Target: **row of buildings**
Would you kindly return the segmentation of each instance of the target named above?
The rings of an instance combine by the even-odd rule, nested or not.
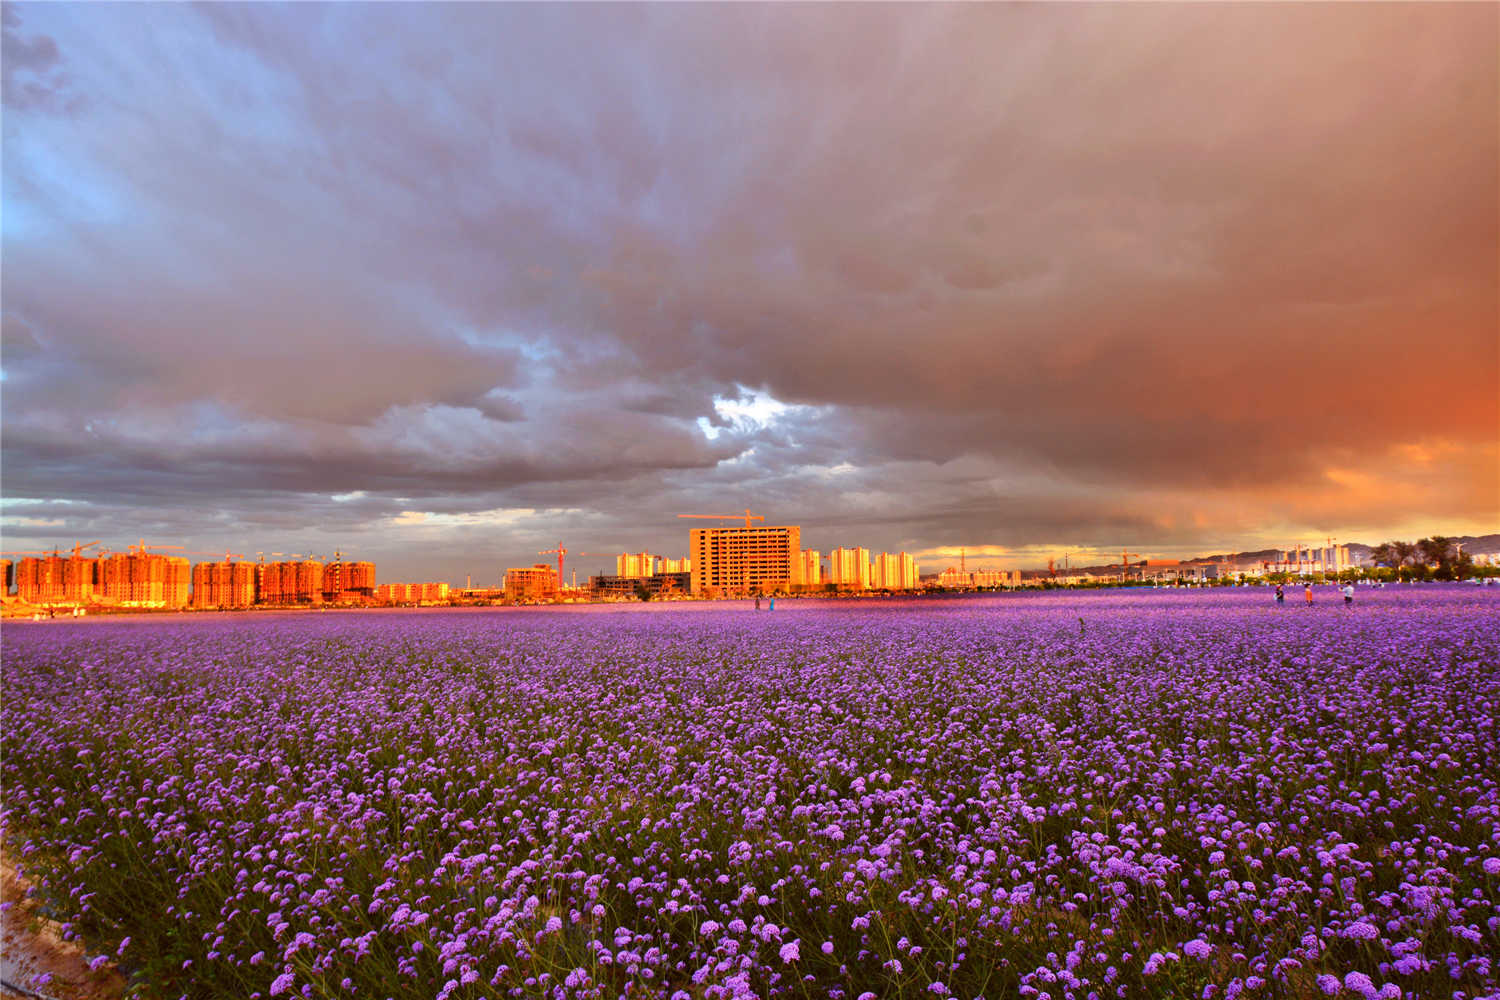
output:
[[[15,597],[28,605],[97,605],[133,608],[243,608],[258,605],[288,606],[333,603],[363,603],[375,599],[375,566],[372,562],[336,560],[327,564],[314,560],[242,563],[231,559],[193,564],[186,557],[142,551],[135,551],[91,557],[59,554],[28,557],[14,564],[0,560],[8,596],[14,579]]]
[[[824,589],[844,591],[881,590],[915,590],[922,586],[919,564],[909,553],[872,553],[864,547],[839,547],[828,552],[826,572],[820,552],[800,548],[800,526],[766,526],[690,530],[690,589],[693,594],[727,594]]]
[[[52,555],[27,557],[13,564],[8,560],[0,561],[6,596],[14,589],[19,600],[31,604],[108,604],[139,607],[184,607],[191,593],[192,567],[186,558],[159,554],[130,552],[94,557]]]
[[[1022,586],[1021,572],[1017,570],[1008,571],[988,570],[967,571],[949,566],[937,576],[936,583],[940,588],[965,590],[976,589],[989,589],[1003,587],[1013,588]]]
[[[1277,553],[1278,559],[1263,561],[1258,568],[1259,574],[1286,573],[1297,575],[1309,575],[1318,574],[1333,575],[1356,566],[1351,560],[1349,545],[1334,546],[1331,541],[1327,545],[1319,547],[1304,546],[1299,543],[1290,549]]]
[[[700,596],[731,596],[817,590],[859,591],[868,590],[915,590],[923,586],[916,558],[906,553],[873,553],[864,548],[837,548],[828,553],[826,571],[822,553],[800,547],[800,525],[691,529],[688,556],[680,559],[652,555],[648,552],[623,553],[616,557],[615,574],[590,577],[589,594],[596,597],[665,596],[676,594]],[[507,599],[542,600],[558,596],[560,580],[555,569],[547,563],[507,569],[504,588]],[[988,579],[976,584],[973,574],[965,587],[994,585]]]

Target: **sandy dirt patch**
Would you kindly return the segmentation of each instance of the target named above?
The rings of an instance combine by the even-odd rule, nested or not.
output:
[[[79,943],[61,939],[59,924],[41,916],[36,902],[26,897],[28,883],[18,876],[7,852],[0,851],[0,900],[9,905],[0,915],[0,995],[9,998],[43,996],[57,1000],[116,1000],[124,996],[125,980],[111,963],[94,972],[88,968],[85,952]]]

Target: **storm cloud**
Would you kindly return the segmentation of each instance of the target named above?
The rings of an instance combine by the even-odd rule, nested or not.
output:
[[[195,548],[352,550],[381,562],[381,579],[487,579],[562,538],[574,551],[685,550],[681,513],[756,508],[821,549],[847,544],[925,552],[990,545],[997,565],[1036,565],[1052,547],[1187,555],[1332,535],[1371,542],[1401,531],[1493,531],[1500,520],[1500,177],[1498,8],[1486,4],[632,5],[6,5],[4,19],[3,446],[6,548],[151,535]]]

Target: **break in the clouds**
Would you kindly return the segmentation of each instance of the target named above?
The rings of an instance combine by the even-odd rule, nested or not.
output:
[[[1402,528],[1493,530],[1500,519],[1498,8],[1485,4],[1343,5],[133,5],[7,4],[4,9],[3,436],[6,546],[148,536],[205,549],[358,551],[391,578],[483,578],[562,539],[575,551],[684,550],[682,513],[752,508],[804,528],[806,543],[931,551],[968,544],[996,556],[1048,546],[1179,553],[1333,534],[1373,541]]]

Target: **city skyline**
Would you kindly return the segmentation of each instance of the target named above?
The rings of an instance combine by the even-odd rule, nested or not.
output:
[[[562,543],[574,551],[688,555],[683,514],[752,508],[771,524],[800,524],[803,548],[908,552],[930,573],[966,550],[970,568],[1037,569],[1055,556],[1108,563],[1123,549],[1160,557],[1500,531],[1500,98],[1495,5],[1088,5],[1020,6],[39,5],[5,4],[0,535],[7,551],[145,540],[205,551],[322,553],[376,562],[383,580],[491,581]],[[569,560],[582,577],[614,562]]]

